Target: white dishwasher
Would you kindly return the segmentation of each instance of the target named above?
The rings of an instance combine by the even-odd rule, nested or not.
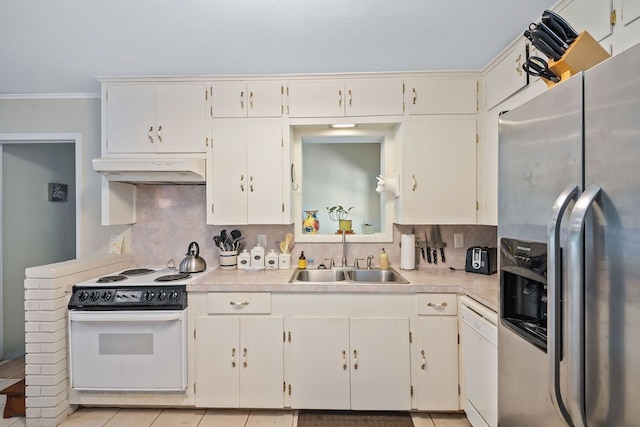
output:
[[[466,395],[464,404],[468,419],[473,427],[497,427],[497,313],[467,297],[461,297],[461,344],[462,348]]]

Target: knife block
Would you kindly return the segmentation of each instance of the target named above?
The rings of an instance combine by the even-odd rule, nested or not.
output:
[[[549,60],[548,65],[550,70],[560,77],[561,82],[582,71],[585,71],[610,57],[609,53],[587,32],[583,31],[569,47],[558,61]],[[546,83],[548,88],[553,87],[556,83],[543,79]]]

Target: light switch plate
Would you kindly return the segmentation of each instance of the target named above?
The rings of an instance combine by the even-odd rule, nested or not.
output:
[[[266,248],[267,246],[267,238],[266,234],[258,234],[257,237],[257,243],[263,247]]]
[[[464,246],[464,242],[463,233],[457,233],[455,234],[454,235],[454,248],[463,248]]]

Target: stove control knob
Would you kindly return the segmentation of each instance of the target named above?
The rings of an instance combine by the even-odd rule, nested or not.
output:
[[[82,291],[78,297],[80,301],[84,301],[88,299],[89,295],[87,291]]]
[[[162,301],[166,299],[167,295],[168,294],[164,291],[160,291],[158,295],[158,300]]]
[[[94,291],[91,295],[91,300],[93,301],[97,301],[100,297],[100,292],[98,291]]]
[[[170,296],[169,294],[169,299],[172,300],[177,300],[179,295],[177,291],[171,291]]]
[[[105,301],[109,301],[111,299],[112,293],[109,291],[105,291],[105,292],[102,297],[102,300]]]
[[[146,291],[144,294],[144,299],[148,301],[151,301],[154,297],[155,295],[153,291]]]

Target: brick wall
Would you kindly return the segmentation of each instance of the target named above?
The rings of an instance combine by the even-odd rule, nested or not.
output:
[[[67,306],[70,292],[73,285],[86,280],[130,267],[131,263],[128,255],[109,255],[97,258],[74,260],[26,269],[25,290],[25,298],[26,402],[26,426],[31,427],[55,427],[64,421],[76,409],[68,401],[69,375],[67,337]]]

